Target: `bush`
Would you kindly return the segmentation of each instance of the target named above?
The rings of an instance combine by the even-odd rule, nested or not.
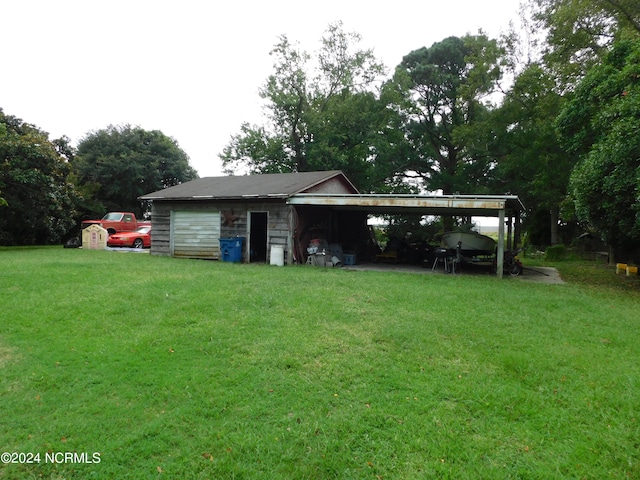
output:
[[[556,245],[548,247],[545,251],[545,259],[549,261],[560,261],[565,259],[567,251],[565,245]]]

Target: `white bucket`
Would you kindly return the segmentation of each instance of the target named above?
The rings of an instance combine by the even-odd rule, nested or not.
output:
[[[284,246],[272,245],[270,253],[270,265],[284,266]]]

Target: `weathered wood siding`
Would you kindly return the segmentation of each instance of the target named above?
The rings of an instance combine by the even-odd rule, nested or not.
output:
[[[209,208],[216,208],[220,211],[221,219],[221,227],[220,238],[247,237],[248,233],[248,224],[247,205],[238,203],[228,203],[230,204],[219,205],[221,204],[215,205]]]
[[[191,212],[195,214],[202,212],[218,213],[219,217],[219,228],[215,242],[219,246],[219,238],[245,237],[243,261],[248,261],[248,256],[250,237],[248,219],[250,211],[261,212],[267,212],[267,255],[270,256],[271,245],[280,245],[285,247],[285,262],[290,263],[290,241],[292,234],[289,230],[290,220],[290,208],[283,201],[267,202],[260,201],[241,203],[190,202],[168,201],[154,201],[152,209],[152,223],[153,227],[151,253],[155,255],[169,255],[199,258],[219,259],[220,255],[219,248],[213,253],[211,247],[211,230],[205,225],[207,231],[198,233],[203,227],[199,222],[194,222],[192,233],[189,238],[177,238],[172,230],[172,211],[175,219],[175,212]],[[190,253],[184,251],[185,245]],[[198,252],[199,246],[205,247]],[[176,253],[176,246],[180,247]]]
[[[171,254],[170,249],[170,206],[164,202],[153,202],[152,207],[152,214],[151,218],[152,224],[152,233],[150,254],[154,255],[159,255],[168,256]]]
[[[267,212],[266,257],[270,264],[271,246],[284,246],[285,263],[292,263],[294,256],[294,229],[299,227],[294,208],[287,205],[285,196],[293,193],[292,188],[303,193],[358,193],[346,178],[341,174],[317,183],[310,182],[306,188],[302,184],[292,183],[282,190],[269,190],[269,184],[261,191],[259,178],[251,179],[248,185],[249,192],[232,192],[225,190],[208,192],[194,186],[195,190],[187,189],[184,195],[172,200],[162,195],[153,198],[152,215],[152,238],[151,253],[155,255],[165,255],[188,256],[198,258],[220,258],[219,243],[221,238],[245,237],[243,259],[248,262],[251,242],[250,212]],[[264,258],[262,253],[264,237],[262,216],[255,216],[261,220],[256,223],[254,247],[260,246],[260,258]],[[193,214],[193,220],[182,223],[175,229],[176,212],[183,220]],[[219,222],[214,221],[210,215],[218,216]],[[299,251],[296,256],[304,256]],[[219,195],[215,200],[213,195]]]
[[[284,247],[285,256],[284,260],[286,264],[292,263],[292,247],[291,243],[292,235],[290,228],[291,221],[290,216],[292,208],[285,204],[274,204],[267,210],[268,214],[267,249],[267,263],[270,263],[271,258],[271,247],[275,245]]]

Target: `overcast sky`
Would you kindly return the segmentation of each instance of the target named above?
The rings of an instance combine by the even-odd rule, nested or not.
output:
[[[363,38],[360,47],[373,49],[376,56],[391,70],[411,51],[432,44],[452,35],[475,34],[480,28],[493,37],[506,30],[510,21],[517,18],[518,0],[433,0],[386,2],[351,0],[312,2],[282,0],[219,2],[206,0],[0,0],[0,30],[3,42],[0,52],[0,106],[6,114],[17,116],[49,133],[51,139],[67,135],[75,145],[88,132],[112,125],[130,124],[149,130],[159,130],[177,141],[200,176],[221,175],[221,164],[218,155],[243,122],[262,123],[261,104],[258,90],[272,71],[272,59],[268,53],[283,34],[311,53],[318,49],[321,37],[330,22],[342,21],[344,31],[359,33]]]

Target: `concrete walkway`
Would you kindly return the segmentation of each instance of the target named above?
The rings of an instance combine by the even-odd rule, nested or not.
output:
[[[447,274],[442,266],[438,266],[437,270],[432,270],[431,266],[427,266],[386,263],[365,263],[341,267],[346,270],[359,271],[378,271],[399,272],[421,274]],[[535,283],[558,284],[566,283],[561,278],[558,272],[555,268],[547,267],[525,267],[522,274],[514,277],[505,272],[503,278],[507,280],[520,281]],[[494,274],[487,269],[471,265],[462,268],[456,275],[465,275],[494,276]]]
[[[555,268],[549,267],[525,267],[523,274],[517,277],[510,277],[528,282],[558,284],[563,284],[565,283],[560,276],[559,272]]]

